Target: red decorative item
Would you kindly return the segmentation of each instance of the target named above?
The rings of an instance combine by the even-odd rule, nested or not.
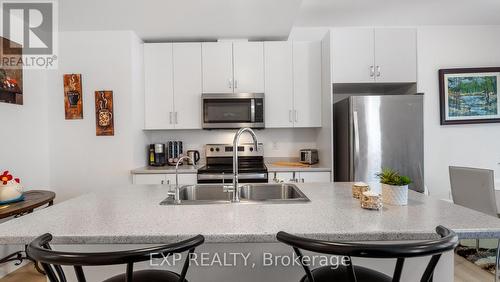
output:
[[[4,171],[2,175],[0,175],[0,181],[4,184],[2,185],[7,185],[9,181],[13,179],[12,175],[9,174],[9,171]]]

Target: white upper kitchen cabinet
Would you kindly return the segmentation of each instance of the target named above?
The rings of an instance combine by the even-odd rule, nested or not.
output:
[[[377,28],[375,31],[375,57],[376,79],[377,82],[393,83],[416,82],[417,78],[417,54],[416,29],[410,28]]]
[[[202,59],[203,89],[203,93],[233,93],[233,65],[232,42],[207,42],[202,44]]]
[[[145,44],[144,49],[145,79],[145,129],[170,129],[174,127],[173,120],[174,109],[173,104],[173,78],[172,43],[155,43],[153,44]]]
[[[265,128],[272,128],[293,127],[293,66],[292,43],[280,41],[280,42],[264,42],[265,66]]]
[[[175,108],[174,115],[175,129],[201,129],[201,104],[202,82],[202,50],[201,43],[173,43],[173,77],[174,99]]]
[[[416,29],[412,28],[333,28],[332,51],[332,79],[333,83],[371,83],[375,82],[382,83],[416,82],[417,62],[416,37]]]
[[[294,127],[321,127],[321,43],[318,41],[312,41],[308,42],[293,42],[293,83],[294,87],[293,94],[294,111],[293,113]]]
[[[234,93],[264,93],[264,42],[233,42],[233,59]]]
[[[373,28],[337,28],[333,30],[332,49],[332,81],[335,83],[365,83],[374,82],[374,75],[375,71],[374,60],[374,33]]]

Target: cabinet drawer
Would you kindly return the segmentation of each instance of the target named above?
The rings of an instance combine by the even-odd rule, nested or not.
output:
[[[166,179],[164,174],[137,174],[133,176],[133,184],[167,184]]]
[[[299,178],[299,182],[309,183],[320,182],[327,182],[325,183],[331,182],[331,179],[330,172],[300,172]]]
[[[196,184],[197,182],[197,175],[195,174],[178,174],[179,184],[182,185],[189,185]],[[175,185],[175,174],[166,174],[165,183]]]

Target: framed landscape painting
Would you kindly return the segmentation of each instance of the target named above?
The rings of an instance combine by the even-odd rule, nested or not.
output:
[[[489,123],[495,123],[500,122],[500,106],[499,91],[498,87],[500,82],[500,67],[496,68],[477,68],[455,69],[439,69],[440,91],[441,125],[458,124]]]

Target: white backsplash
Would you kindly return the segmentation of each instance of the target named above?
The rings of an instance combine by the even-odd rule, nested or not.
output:
[[[311,128],[288,128],[286,129],[274,129],[254,130],[257,136],[259,141],[264,144],[265,157],[298,157],[299,150],[305,148],[316,148],[317,129]],[[199,150],[204,156],[204,144],[231,144],[236,130],[173,130],[171,131],[146,131],[152,143],[164,143],[172,140],[183,141],[185,150],[192,149]],[[241,142],[251,142],[251,138],[248,134],[241,135]]]

